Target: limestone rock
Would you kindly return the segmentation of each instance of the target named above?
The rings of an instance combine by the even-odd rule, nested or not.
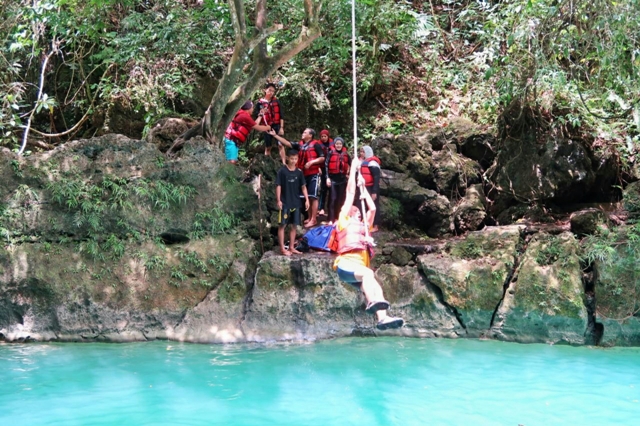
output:
[[[486,217],[486,213],[487,201],[481,184],[477,184],[467,188],[465,195],[458,203],[455,207],[453,213],[453,218],[456,230],[459,234],[469,231],[476,231],[482,226]]]
[[[572,213],[570,219],[571,231],[575,234],[580,237],[593,234],[597,231],[599,225],[604,221],[605,217],[604,213],[600,210],[595,208],[591,208]]]
[[[557,236],[542,233],[535,236],[529,244],[517,272],[517,278],[512,281],[498,310],[492,332],[501,339],[527,343],[543,341],[549,343],[584,344],[588,321],[588,314],[585,306],[580,263],[578,255],[578,243],[571,233],[566,232]]]
[[[520,240],[521,227],[513,226],[474,232],[469,234],[466,239],[452,243],[447,254],[426,254],[418,257],[419,268],[425,274],[427,281],[441,290],[444,302],[457,312],[470,337],[478,337],[489,329],[494,311],[502,299],[504,284],[515,263],[517,247]]]
[[[640,306],[640,267],[637,256],[632,247],[624,243],[616,248],[616,253],[609,262],[596,261],[594,267],[597,272],[596,277],[595,290],[597,312],[596,320],[604,326],[604,331],[601,344],[607,346],[613,345],[620,346],[640,346],[640,315],[637,310]]]

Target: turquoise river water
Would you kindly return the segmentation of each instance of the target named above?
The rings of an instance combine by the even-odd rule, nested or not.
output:
[[[640,425],[640,348],[597,348],[516,344],[491,341],[466,340],[379,338],[349,338],[306,345],[274,346],[181,344],[173,342],[119,344],[0,344],[0,425],[389,425]]]

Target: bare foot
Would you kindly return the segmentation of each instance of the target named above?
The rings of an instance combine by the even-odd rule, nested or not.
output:
[[[304,227],[306,228],[310,228],[316,225],[317,223],[316,221],[310,222],[312,221],[309,221],[305,223]]]
[[[309,221],[309,219],[306,219],[302,222],[306,225]]]
[[[370,229],[370,233],[378,232],[379,230],[378,226],[374,226]]]
[[[291,256],[292,252],[288,250],[284,249],[280,249],[280,253],[285,256]]]
[[[293,250],[290,250],[291,254],[301,254],[303,253],[295,249],[291,249]]]

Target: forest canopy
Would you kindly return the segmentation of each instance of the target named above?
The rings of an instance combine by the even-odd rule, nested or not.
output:
[[[379,132],[403,133],[434,125],[444,125],[453,117],[462,116],[485,125],[513,124],[522,116],[543,128],[617,148],[622,160],[634,155],[640,140],[640,5],[638,0],[523,0],[481,1],[433,0],[425,1],[357,0],[358,96],[363,108],[358,121],[365,139]],[[0,145],[17,151],[26,126],[30,126],[29,149],[48,149],[69,140],[110,131],[112,118],[123,111],[141,124],[140,137],[159,119],[169,116],[202,117],[197,105],[208,104],[210,99],[198,100],[203,91],[203,79],[219,80],[234,52],[234,36],[228,2],[220,0],[18,0],[0,4],[0,35],[5,42],[0,46]],[[319,20],[322,34],[312,45],[281,66],[271,78],[285,83],[280,95],[289,105],[306,105],[301,116],[347,117],[351,110],[351,2],[344,0],[323,0]],[[281,24],[283,29],[266,38],[266,48],[271,53],[297,37],[305,14],[302,0],[267,1],[269,23]],[[247,26],[253,28],[257,1],[245,1]]]

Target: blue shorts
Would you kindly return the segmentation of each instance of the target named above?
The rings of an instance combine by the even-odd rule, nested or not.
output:
[[[362,282],[357,280],[353,271],[351,271],[349,267],[349,262],[345,262],[341,261],[337,266],[337,270],[338,276],[340,280],[349,284],[359,289],[362,283]]]
[[[224,138],[225,146],[225,156],[227,161],[237,161],[238,159],[239,150],[237,144],[233,141],[226,138]]]
[[[311,175],[305,176],[306,185],[309,198],[317,199],[318,198],[320,175],[316,174],[317,175]],[[301,195],[301,198],[304,198],[304,195]]]

